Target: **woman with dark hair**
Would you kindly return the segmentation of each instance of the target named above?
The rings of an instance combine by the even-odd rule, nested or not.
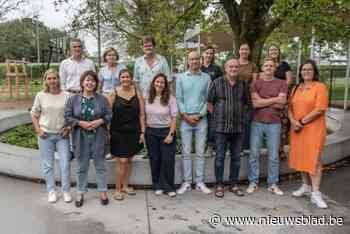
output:
[[[256,80],[258,75],[258,69],[255,63],[254,63],[249,60],[250,52],[250,47],[248,43],[244,43],[240,45],[239,50],[239,79],[244,81],[248,84],[247,85],[248,90],[250,86],[252,82]],[[242,149],[245,150],[249,150],[251,124],[253,115],[253,107],[251,101],[250,94],[250,90],[246,91],[248,95],[247,100],[249,100],[245,111],[244,120],[243,140]]]
[[[102,93],[107,96],[110,92],[114,90],[115,87],[119,85],[119,81],[118,77],[121,70],[126,68],[123,64],[119,63],[118,62],[119,56],[116,49],[112,47],[111,48],[107,48],[103,54],[103,61],[106,65],[100,69],[99,74],[99,78],[101,87],[100,88]]]
[[[131,174],[132,166],[132,160],[134,155],[139,152],[141,145],[144,141],[144,133],[145,129],[144,124],[144,102],[142,97],[136,90],[136,88],[133,83],[131,73],[126,68],[120,71],[119,77],[120,85],[116,87],[109,97],[109,102],[112,109],[113,115],[110,128],[110,146],[112,155],[117,158],[116,171],[116,191],[113,197],[117,200],[124,200],[124,193],[131,195],[136,195],[135,190],[131,187],[129,187],[129,178]]]
[[[215,63],[215,50],[213,46],[209,45],[205,48],[205,49],[202,56],[201,69],[202,72],[207,73],[210,77],[212,81],[224,75],[220,67],[216,64]],[[208,126],[207,147],[207,152],[208,156],[212,156],[213,152],[214,152],[213,149],[215,145],[215,126],[213,117],[209,112],[207,115],[208,122]]]
[[[292,128],[290,132],[290,139],[289,166],[294,169],[301,172],[302,178],[302,186],[297,190],[293,192],[293,196],[299,197],[311,193],[311,202],[316,204],[320,208],[327,208],[327,203],[323,200],[321,192],[319,190],[322,173],[322,158],[321,156],[326,136],[326,124],[325,115],[328,105],[327,86],[319,81],[319,72],[314,60],[308,60],[299,67],[299,78],[300,82],[294,89],[291,94],[289,102],[289,117]]]
[[[286,62],[281,60],[281,52],[280,48],[276,45],[275,44],[271,44],[268,48],[268,57],[273,59],[275,61],[276,65],[275,77],[282,80],[285,80],[288,86],[289,89],[293,83],[293,76],[290,65]],[[280,158],[284,158],[286,157],[284,153],[284,145],[288,145],[289,143],[289,137],[290,123],[288,117],[288,106],[286,105],[284,109],[281,112],[281,136],[279,152]]]
[[[150,89],[145,102],[146,127],[146,131],[145,135],[147,148],[150,161],[153,187],[156,195],[161,195],[163,192],[172,197],[176,196],[174,181],[175,160],[176,148],[175,129],[176,131],[176,116],[178,111],[175,97],[170,94],[170,90],[166,76],[163,73],[156,75],[152,81]]]
[[[108,133],[107,126],[110,122],[111,118],[111,112],[106,97],[97,93],[99,79],[97,75],[94,71],[85,71],[80,78],[80,84],[82,91],[82,93],[70,97],[66,103],[65,114],[65,122],[72,127],[72,141],[74,155],[76,159],[77,177],[77,194],[75,202],[76,207],[81,207],[84,202],[84,193],[87,192],[88,175],[90,159],[93,159],[96,172],[97,189],[100,194],[100,201],[102,205],[106,205],[109,203],[107,193],[107,181],[105,159]]]

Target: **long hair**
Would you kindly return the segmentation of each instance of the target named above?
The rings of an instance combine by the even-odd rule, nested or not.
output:
[[[270,57],[269,52],[270,48],[273,47],[277,48],[278,50],[278,54],[277,61],[274,61],[278,64],[279,64],[281,60],[281,52],[280,47],[276,44],[273,43],[269,45],[267,52],[267,56]]]
[[[299,70],[299,82],[295,87],[293,91],[292,96],[294,95],[298,87],[303,83],[304,83],[304,78],[303,78],[301,73],[303,66],[307,65],[305,64],[310,64],[313,68],[314,72],[313,81],[319,81],[319,70],[317,66],[315,61],[311,59],[309,59],[300,65]]]
[[[50,89],[46,81],[47,77],[49,74],[53,74],[57,77],[58,81],[58,86],[59,90],[61,90],[60,85],[60,80],[58,72],[54,69],[49,69],[44,73],[43,78],[43,91],[46,93],[50,92]]]
[[[165,86],[161,94],[160,101],[160,103],[164,106],[168,105],[170,97],[170,90],[167,78],[165,74],[161,73],[158,73],[153,79],[151,83],[151,84],[148,97],[148,101],[151,105],[153,103],[156,96],[156,90],[154,85],[157,78],[162,77],[164,77],[163,78],[165,82]]]

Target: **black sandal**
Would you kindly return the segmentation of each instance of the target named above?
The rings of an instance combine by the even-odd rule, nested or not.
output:
[[[244,196],[243,190],[238,187],[237,185],[234,185],[230,187],[229,191],[240,197]]]
[[[224,187],[222,185],[218,185],[217,187],[216,185],[215,192],[215,196],[218,198],[223,198],[224,196]]]

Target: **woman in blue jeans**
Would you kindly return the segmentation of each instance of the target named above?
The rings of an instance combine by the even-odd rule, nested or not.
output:
[[[69,132],[69,128],[64,126],[64,111],[65,103],[68,98],[68,94],[60,89],[60,83],[57,71],[50,69],[45,72],[43,79],[44,83],[44,89],[37,94],[31,110],[32,121],[36,132],[38,136],[38,142],[44,177],[45,177],[48,194],[48,201],[52,203],[57,201],[58,197],[55,188],[54,165],[55,159],[54,154],[56,150],[59,157],[62,187],[63,198],[65,202],[71,202],[72,198],[70,194],[70,165],[69,140],[67,136]]]
[[[150,89],[145,101],[146,129],[145,136],[148,153],[150,161],[153,188],[156,195],[161,195],[163,192],[172,197],[176,196],[174,181],[175,160],[176,148],[176,141],[175,137],[177,108],[176,99],[170,94],[170,90],[166,76],[163,74],[159,74],[154,77],[151,84]]]
[[[97,189],[100,194],[100,201],[102,205],[107,205],[109,202],[107,195],[107,181],[105,161],[105,155],[107,150],[108,134],[107,126],[110,122],[111,118],[111,111],[106,97],[95,92],[97,91],[99,81],[97,74],[92,71],[85,71],[80,78],[80,84],[82,91],[82,93],[70,97],[67,102],[65,112],[65,119],[68,125],[72,127],[72,141],[74,155],[76,159],[77,175],[77,194],[75,202],[76,207],[81,207],[84,202],[84,193],[87,192],[88,175],[90,159],[93,159],[95,167],[96,175]]]

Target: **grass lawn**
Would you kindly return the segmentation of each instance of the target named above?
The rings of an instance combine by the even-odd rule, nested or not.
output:
[[[333,90],[329,90],[329,95],[331,95],[331,100],[343,100],[344,98],[345,87],[345,83],[346,79],[342,78],[338,78],[333,80],[332,89]],[[330,89],[330,79],[327,79],[325,82]],[[349,91],[348,100],[350,100],[350,93]],[[349,83],[349,89],[350,87],[350,81]]]

